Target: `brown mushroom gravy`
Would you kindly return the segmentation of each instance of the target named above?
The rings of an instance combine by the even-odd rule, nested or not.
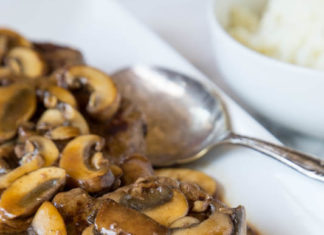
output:
[[[53,44],[31,42],[21,35],[9,29],[1,28],[0,34],[0,234],[75,235],[81,234],[86,235],[110,234],[123,235],[188,235],[193,234],[238,235],[253,234],[247,231],[244,207],[229,208],[222,201],[222,187],[215,180],[201,172],[195,170],[175,168],[153,170],[153,166],[145,155],[147,126],[145,117],[137,105],[121,95],[111,77],[101,70],[88,66],[79,50]]]

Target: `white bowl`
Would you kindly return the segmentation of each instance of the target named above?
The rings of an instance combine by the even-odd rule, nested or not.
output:
[[[324,138],[324,71],[310,69],[276,60],[256,52],[241,44],[230,36],[223,27],[228,23],[229,11],[234,3],[244,3],[256,10],[260,10],[266,1],[264,0],[213,0],[208,10],[208,14],[213,43],[217,66],[226,83],[241,103],[260,116],[284,127],[306,134],[322,138]]]

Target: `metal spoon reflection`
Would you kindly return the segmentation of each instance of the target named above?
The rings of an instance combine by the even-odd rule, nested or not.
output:
[[[268,142],[253,138],[234,134],[230,127],[230,121],[223,102],[216,92],[214,84],[207,80],[202,82],[180,73],[163,68],[156,67],[136,66],[119,71],[114,74],[113,78],[122,94],[137,103],[146,115],[148,120],[147,152],[150,159],[155,166],[165,166],[190,162],[195,160],[206,154],[212,147],[222,144],[233,144],[245,146],[251,148],[274,158],[300,172],[301,173],[317,180],[324,181],[324,162],[308,155],[289,148],[273,144]]]

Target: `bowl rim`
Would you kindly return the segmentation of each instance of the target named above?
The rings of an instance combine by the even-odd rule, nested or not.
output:
[[[217,15],[215,10],[217,7],[217,1],[221,0],[210,0],[208,5],[207,14],[207,19],[210,25],[211,30],[218,31],[218,34],[223,37],[239,50],[251,56],[255,57],[257,59],[262,60],[268,64],[271,63],[276,66],[288,70],[294,70],[294,72],[306,73],[310,73],[322,76],[324,76],[324,70],[316,69],[296,64],[291,63],[284,61],[265,55],[250,48],[244,45],[231,36],[225,29],[218,20]]]

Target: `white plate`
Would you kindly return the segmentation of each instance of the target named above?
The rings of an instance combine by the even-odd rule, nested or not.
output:
[[[155,64],[171,67],[195,76],[200,79],[207,79],[167,45],[131,17],[112,0],[67,0],[31,0],[27,1],[19,0],[7,0],[1,2],[0,24],[15,28],[28,37],[37,40],[47,40],[63,43],[77,47],[83,51],[89,64],[96,66],[108,72],[112,72],[125,66],[138,63]],[[249,221],[253,224],[264,234],[271,234],[318,235],[323,234],[324,222],[323,214],[324,210],[324,184],[309,179],[300,175],[283,165],[256,152],[238,147],[222,147],[215,150],[192,166],[208,173],[224,184],[227,200],[233,207],[242,204],[246,206]],[[233,102],[224,95],[230,113],[235,131],[275,141],[275,139]]]

